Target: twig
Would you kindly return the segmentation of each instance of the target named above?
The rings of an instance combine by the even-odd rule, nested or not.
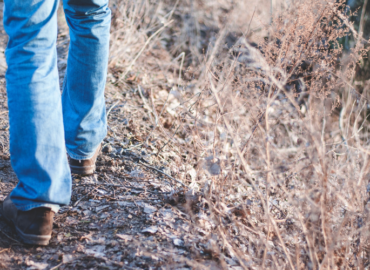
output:
[[[93,192],[101,186],[100,184],[99,186],[95,187],[92,191],[87,194],[79,199],[80,200],[77,200],[73,206],[74,207],[76,207],[82,199],[86,198],[87,197]]]
[[[364,17],[366,12],[366,8],[367,6],[368,0],[365,0],[363,6],[360,20],[359,31],[358,42],[359,42],[363,35],[363,31],[365,23],[363,22],[365,22],[365,18]]]
[[[181,54],[176,58],[173,60],[178,60],[178,58],[182,58],[180,66],[179,74],[178,89],[180,88],[179,86],[181,79],[181,73],[182,71],[185,58],[185,52],[181,52],[183,53],[179,53]]]
[[[9,251],[10,249],[11,248],[7,248],[2,250],[1,249],[0,254],[6,251]]]
[[[145,107],[149,110],[147,111],[152,112],[155,118],[155,121],[153,122],[157,123],[158,121],[158,117],[154,109],[155,108],[151,109],[149,105],[145,99],[142,93],[142,90],[139,84],[138,86],[138,91],[141,98],[144,104],[144,108]],[[149,112],[149,116],[151,118],[152,118],[150,114]]]
[[[139,162],[139,163],[146,167],[150,168],[165,175],[169,178],[182,185],[186,187],[188,187],[187,185],[176,179],[164,172],[154,167],[148,165],[140,161]]]
[[[160,118],[167,103],[172,90],[171,90],[167,96],[167,98],[165,102],[159,115],[158,117],[156,114],[154,104],[154,100],[152,100],[153,114],[155,113],[156,119],[155,124],[148,136],[146,137],[145,142],[147,144],[150,137],[156,128],[157,128],[159,121]]]
[[[248,145],[254,134],[257,128],[262,121],[263,118],[266,112],[267,111],[263,112],[259,119],[258,120],[255,126],[252,130],[252,132],[250,136],[245,144],[242,148],[241,151],[242,155],[244,155],[245,149],[246,151]]]
[[[63,265],[63,262],[61,262],[61,263],[49,269],[51,270],[55,270],[59,268],[59,267]]]
[[[122,101],[120,100],[119,100],[111,106],[107,113],[107,116],[106,117],[108,118],[110,113],[115,106],[116,108],[116,104],[117,105]]]
[[[119,80],[123,80],[131,69],[132,67],[143,52],[151,40],[156,36],[174,21],[169,19],[171,19],[174,12],[177,7],[179,0],[177,0],[173,8],[169,14],[168,20],[170,20],[165,24],[158,30],[152,35],[151,35],[145,43],[144,45],[137,55],[130,64],[126,71],[123,75]]]
[[[169,19],[171,19],[174,12],[177,7],[177,6],[179,2],[179,0],[177,0],[173,8],[169,14],[170,14],[168,18]]]
[[[251,20],[250,20],[247,32],[244,36],[247,38],[247,37],[249,33],[251,24],[255,14],[256,8],[256,7],[255,5],[254,11],[252,15]]]
[[[274,1],[270,0],[270,27],[272,25],[273,19],[273,2]]]
[[[152,109],[154,116],[155,114],[156,121],[155,119],[155,124],[148,136],[147,136],[145,140],[146,144],[147,144],[150,137],[154,131],[157,127],[159,123],[159,121],[165,108],[173,89],[171,89],[167,96],[166,100],[163,106],[159,115],[157,115],[154,105],[153,95],[151,95],[152,107],[154,108]],[[174,61],[175,61],[182,57],[182,60],[180,66],[179,77],[178,86],[177,84],[178,89],[180,88],[179,84],[181,80],[181,72],[183,67],[185,56],[185,52],[182,52],[179,56],[174,59]]]
[[[152,35],[151,35],[145,43],[144,45],[137,55],[130,64],[125,73],[121,76],[120,81],[124,79],[133,66],[137,60],[141,55],[145,49],[152,39],[156,36],[168,26],[174,21],[172,20],[165,24],[158,30]]]
[[[125,185],[115,184],[104,184],[104,186],[113,187],[126,187]],[[86,183],[82,184],[78,184],[81,186],[93,186],[97,185],[101,186],[102,184],[89,183]]]
[[[143,188],[131,186],[126,185],[114,184],[104,184],[104,186],[113,187],[121,187],[129,189],[137,190],[141,190],[148,193],[160,195],[161,194],[167,194],[171,192],[155,192],[149,191]],[[82,186],[90,186],[99,185],[100,188],[101,184],[87,183],[85,184],[79,184]],[[104,196],[106,196],[105,194]]]
[[[336,14],[351,31],[355,39],[356,38],[362,41],[362,42],[366,43],[369,41],[365,40],[361,35],[360,37],[360,33],[355,30],[355,29],[346,16],[341,13],[342,12],[337,10]],[[329,2],[328,4],[332,7],[334,7],[335,3],[333,3]]]
[[[129,148],[123,149],[126,151],[132,150],[139,147],[143,145],[143,143],[139,143],[139,144],[133,146]]]
[[[22,243],[11,237],[1,230],[0,231],[2,233],[11,240],[16,242],[20,244],[22,244]]]
[[[181,125],[182,124],[180,124],[175,131],[175,132],[172,137],[173,138],[171,138],[161,147],[156,155],[158,156],[159,154],[164,148],[175,136],[178,130]]]

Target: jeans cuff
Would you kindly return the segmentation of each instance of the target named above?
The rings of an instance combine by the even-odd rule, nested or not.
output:
[[[58,213],[60,206],[55,204],[41,203],[37,203],[39,204],[35,204],[19,207],[17,205],[17,209],[21,211],[28,211],[33,209],[42,207],[49,208],[53,211],[53,212]]]
[[[73,159],[78,160],[86,160],[90,159],[94,156],[95,152],[94,152],[89,156],[83,156],[77,155],[73,153],[72,153],[67,149],[68,156]]]

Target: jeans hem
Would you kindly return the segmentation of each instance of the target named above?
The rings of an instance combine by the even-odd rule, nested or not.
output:
[[[50,208],[53,212],[57,213],[59,211],[60,207],[59,205],[47,203],[37,203],[39,204],[35,204],[19,207],[17,205],[17,209],[21,211],[28,211],[37,208],[43,207]]]
[[[76,155],[73,153],[71,153],[67,148],[67,152],[70,158],[71,157],[72,159],[79,160],[86,160],[90,159],[94,156],[95,152],[94,151],[91,155],[87,156],[84,156]]]

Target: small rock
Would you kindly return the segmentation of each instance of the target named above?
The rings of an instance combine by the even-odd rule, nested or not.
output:
[[[122,124],[124,125],[128,125],[129,122],[128,119],[127,120],[126,118],[122,120]]]
[[[220,160],[218,159],[216,159],[212,156],[208,156],[210,157],[205,158],[205,162],[203,164],[203,168],[206,170],[213,176],[219,175],[221,173]]]
[[[184,241],[183,241],[180,239],[174,239],[173,241],[174,245],[180,247],[184,247]]]
[[[107,153],[112,153],[114,149],[110,144],[106,145],[102,150],[102,152]]]
[[[86,217],[87,216],[91,215],[92,212],[89,210],[84,210],[83,213]]]

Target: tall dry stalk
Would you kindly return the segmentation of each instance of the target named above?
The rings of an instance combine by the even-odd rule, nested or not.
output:
[[[145,142],[157,155],[159,164],[165,159],[174,176],[190,187],[193,193],[201,194],[203,199],[194,212],[189,208],[187,213],[193,217],[195,234],[197,228],[204,234],[201,247],[224,266],[238,265],[244,269],[329,269],[364,268],[370,264],[369,257],[368,184],[370,173],[367,118],[368,100],[354,88],[356,67],[366,53],[366,42],[348,21],[343,1],[320,0],[291,2],[284,10],[275,10],[271,26],[267,20],[269,11],[257,6],[249,13],[254,1],[203,0],[199,1],[117,1],[113,3],[115,10],[111,67],[115,75],[114,82],[127,91],[136,84],[146,109],[155,119],[145,137]],[[358,41],[350,55],[345,56],[337,39],[351,33]],[[143,88],[150,90],[147,98],[141,93]]]

